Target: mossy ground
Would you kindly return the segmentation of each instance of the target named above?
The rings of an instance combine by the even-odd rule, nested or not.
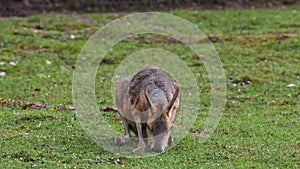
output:
[[[67,110],[62,111],[52,108],[39,110],[25,109],[7,104],[0,106],[0,168],[114,168],[118,167],[133,168],[296,168],[300,166],[299,156],[300,142],[299,130],[300,94],[300,7],[293,7],[273,9],[202,11],[177,10],[169,12],[191,22],[199,27],[209,38],[213,43],[223,64],[227,82],[227,102],[223,116],[216,130],[206,142],[201,144],[197,141],[205,116],[199,116],[189,134],[175,147],[163,154],[143,159],[125,158],[109,153],[91,141],[80,125],[74,111]],[[72,105],[72,79],[77,57],[82,47],[91,35],[105,24],[128,13],[117,14],[54,14],[36,15],[23,18],[1,18],[0,23],[0,72],[5,72],[5,76],[0,77],[0,97],[10,99],[50,105]],[[199,83],[199,88],[201,95],[201,113],[206,114],[210,106],[209,79],[201,60],[197,57],[183,45],[162,40],[152,40],[159,37],[155,36],[151,38],[129,39],[118,44],[105,58],[100,65],[96,83],[97,105],[102,109],[106,107],[115,107],[110,91],[100,90],[109,86],[115,68],[125,56],[137,50],[152,47],[157,47],[165,49],[179,55],[185,63],[191,70]],[[115,125],[121,129],[118,114],[100,111],[110,119],[116,121]],[[252,83],[244,85],[247,80]]]

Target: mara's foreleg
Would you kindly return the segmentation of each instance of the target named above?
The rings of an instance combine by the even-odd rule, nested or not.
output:
[[[133,150],[133,152],[142,151],[146,148],[146,144],[144,143],[142,130],[142,126],[140,122],[136,122],[136,126],[138,135],[138,139],[139,143],[138,141],[138,146],[137,148]]]

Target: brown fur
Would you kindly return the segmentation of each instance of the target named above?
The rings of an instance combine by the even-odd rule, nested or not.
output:
[[[129,141],[131,137],[130,131],[133,131],[138,137],[139,141],[138,148],[134,149],[134,151],[142,151],[146,147],[143,138],[147,138],[150,145],[151,143],[151,149],[157,152],[163,152],[166,146],[171,144],[172,140],[171,134],[172,123],[179,110],[180,100],[180,92],[176,83],[172,81],[169,75],[165,72],[154,66],[150,66],[137,73],[130,81],[129,78],[124,78],[120,80],[116,95],[116,102],[125,130],[125,135],[121,137],[116,138],[115,143],[120,146]]]

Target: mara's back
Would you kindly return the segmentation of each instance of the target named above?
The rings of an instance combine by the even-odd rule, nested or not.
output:
[[[168,74],[157,67],[155,66],[149,66],[138,73],[134,76],[130,82],[129,89],[130,104],[134,105],[144,98],[142,98],[145,90],[149,92],[153,91],[154,90],[161,90],[165,95],[168,102],[172,99],[172,95],[175,91],[174,82],[173,82]]]

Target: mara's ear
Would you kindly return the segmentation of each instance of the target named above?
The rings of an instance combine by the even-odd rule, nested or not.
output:
[[[173,97],[170,102],[168,106],[168,111],[169,113],[172,109],[177,98],[178,98],[179,92],[179,88],[176,83],[174,83],[175,89],[175,94],[174,92]]]
[[[144,90],[145,96],[147,101],[150,106],[150,107],[152,111],[153,106],[154,106],[152,102],[149,97],[148,91],[146,89]]]

